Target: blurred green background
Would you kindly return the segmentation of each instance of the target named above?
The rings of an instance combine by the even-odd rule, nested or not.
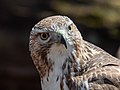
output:
[[[82,34],[85,40],[89,41],[102,48],[106,51],[113,55],[117,57],[117,56],[118,49],[120,45],[120,0],[0,0],[0,90],[40,90],[40,81],[38,73],[31,59],[28,47],[29,41],[29,34],[31,30],[32,27],[41,19],[51,15],[65,15],[71,18],[77,26]]]

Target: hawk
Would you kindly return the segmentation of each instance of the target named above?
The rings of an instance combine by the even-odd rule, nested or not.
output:
[[[66,16],[56,15],[58,16],[51,16],[44,19],[43,19],[39,22],[33,27],[31,32],[30,35],[29,49],[31,53],[31,56],[36,67],[40,74],[42,90],[120,90],[120,60],[112,56],[100,48],[84,40],[83,39],[80,32],[79,31],[76,26],[71,19]]]

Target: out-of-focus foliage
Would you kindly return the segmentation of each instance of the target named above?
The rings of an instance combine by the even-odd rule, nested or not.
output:
[[[6,6],[2,6],[4,7],[10,11],[13,14],[17,16],[26,17],[34,16],[38,17],[38,18],[47,16],[51,15],[58,14],[68,15],[73,18],[75,22],[80,23],[88,27],[93,28],[99,28],[103,27],[107,29],[108,29],[109,36],[110,35],[114,38],[120,39],[120,0],[11,0],[1,0],[2,4]]]

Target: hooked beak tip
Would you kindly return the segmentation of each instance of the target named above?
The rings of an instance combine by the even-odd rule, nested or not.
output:
[[[65,40],[63,36],[61,36],[61,42],[65,47],[67,50],[67,45]]]

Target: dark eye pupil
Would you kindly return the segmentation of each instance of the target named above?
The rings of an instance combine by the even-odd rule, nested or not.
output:
[[[48,36],[46,34],[42,34],[42,37],[45,38]]]
[[[69,24],[68,29],[71,30],[71,26]]]
[[[49,35],[48,33],[41,33],[40,36],[41,39],[44,40],[48,39]]]

